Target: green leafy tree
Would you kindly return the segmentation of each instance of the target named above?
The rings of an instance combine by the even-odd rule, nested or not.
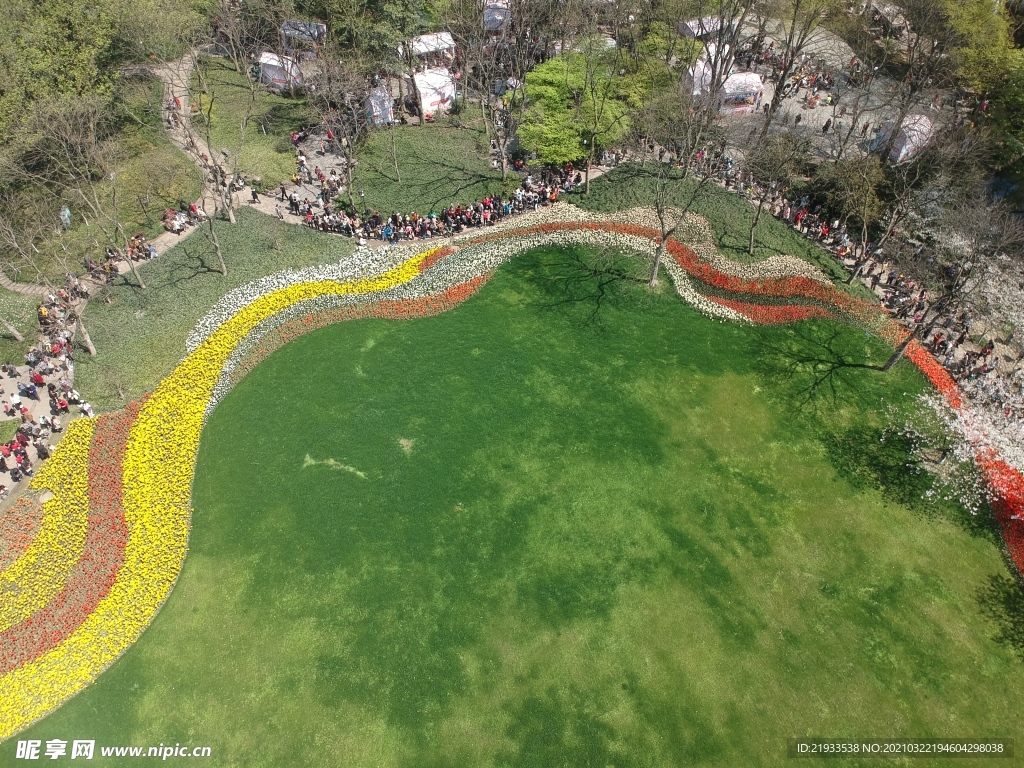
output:
[[[631,125],[631,111],[639,107],[645,89],[649,91],[649,80],[628,72],[617,49],[609,48],[601,38],[586,38],[573,50],[536,67],[526,78],[526,96],[528,105],[519,133],[520,144],[525,148],[534,151],[541,162],[559,164],[586,158],[591,165],[599,149],[613,145],[627,135]],[[589,192],[589,166],[586,185]]]
[[[1000,84],[996,89],[992,109],[993,123],[998,153],[997,163],[1002,167],[1009,167],[1019,164],[1024,157],[1024,51],[1015,48],[1008,56],[1008,65]]]

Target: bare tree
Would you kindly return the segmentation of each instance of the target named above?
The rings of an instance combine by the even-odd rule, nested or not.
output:
[[[774,91],[762,130],[762,136],[766,134],[781,105],[789,78],[796,68],[798,60],[804,53],[812,36],[827,18],[840,10],[839,0],[767,0],[759,8],[760,13],[773,21],[770,32],[778,44],[778,53],[782,58],[782,65],[774,79]]]
[[[757,182],[753,188],[756,201],[755,213],[751,220],[749,232],[748,254],[754,256],[755,232],[765,205],[772,198],[790,185],[792,179],[800,170],[809,154],[809,140],[796,138],[793,134],[779,134],[757,142],[753,146],[749,147],[744,159],[745,168]]]

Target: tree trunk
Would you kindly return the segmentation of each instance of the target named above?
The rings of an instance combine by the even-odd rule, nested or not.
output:
[[[590,191],[591,173],[591,168],[593,164],[595,149],[593,141],[591,139],[591,148],[588,157],[586,172],[585,194],[589,195]]]
[[[657,247],[655,257],[652,273],[648,285],[652,288],[656,287],[658,283],[658,276],[664,253],[666,252],[666,245],[667,237],[663,236]]]
[[[883,373],[889,370],[903,357],[907,348],[914,339],[916,334],[910,333],[907,337],[894,351],[892,355],[882,368]]]
[[[0,316],[0,323],[16,341],[20,342],[24,341],[24,337],[17,330],[13,325],[2,316]]]
[[[220,269],[222,276],[227,277],[227,267],[222,255],[222,253],[214,224],[215,216],[210,216],[208,219],[210,235],[215,251],[217,257],[220,265]]]
[[[761,197],[754,217],[751,223],[749,233],[748,255],[753,256],[754,254],[755,238],[755,230],[758,223],[764,204],[764,197]]]
[[[144,290],[147,288],[138,272],[134,261],[128,252],[126,244],[125,254],[130,269],[132,273],[139,285],[140,289]]]
[[[86,349],[91,356],[95,356],[97,353],[92,341],[80,316],[77,320],[76,325],[78,331],[81,335],[82,342],[83,342]]]

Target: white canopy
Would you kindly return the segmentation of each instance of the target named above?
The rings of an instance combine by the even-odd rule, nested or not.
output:
[[[302,75],[298,65],[294,59],[269,52],[262,52],[259,57],[258,61],[260,68],[260,78],[262,83],[275,90],[282,90],[300,86],[302,82]]]
[[[456,89],[454,76],[448,69],[434,68],[415,73],[413,77],[421,99],[425,118],[429,119],[448,111],[455,97]]]
[[[423,56],[430,53],[449,50],[454,51],[455,47],[454,41],[450,32],[439,32],[425,35],[414,38],[410,41],[412,52],[417,56]]]
[[[750,113],[756,111],[763,93],[763,83],[760,75],[752,72],[740,72],[729,76],[723,83],[721,95],[718,101],[718,110],[724,114],[737,114]]]
[[[678,23],[677,29],[677,33],[685,37],[698,38],[698,39],[713,36],[717,34],[722,25],[722,19],[719,17],[706,17]],[[730,21],[729,24],[734,24],[734,21]]]
[[[914,114],[906,117],[892,145],[889,158],[892,162],[899,163],[909,159],[926,146],[935,131],[931,121],[927,116],[920,114]],[[883,125],[878,132],[871,148],[876,150],[884,146],[889,141],[895,127],[891,122]]]

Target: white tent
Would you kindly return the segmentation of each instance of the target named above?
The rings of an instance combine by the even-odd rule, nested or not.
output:
[[[263,51],[258,59],[261,82],[273,90],[285,90],[302,85],[302,75],[297,63],[294,59]]]
[[[413,54],[417,56],[424,56],[430,53],[448,51],[454,52],[455,46],[452,35],[448,32],[440,32],[438,33],[427,34],[411,39],[410,44]]]
[[[889,158],[892,162],[899,163],[909,159],[926,146],[934,132],[934,128],[930,120],[926,115],[914,114],[906,117],[892,145]],[[884,124],[876,134],[871,149],[875,151],[885,146],[892,136],[895,126],[892,122]]]
[[[693,96],[699,96],[712,90],[712,80],[713,64],[717,65],[719,78],[722,78],[731,66],[730,54],[731,50],[727,43],[724,47],[724,52],[721,57],[717,57],[717,46],[713,43],[708,43],[689,72],[693,85]]]
[[[760,75],[752,72],[740,72],[729,76],[723,83],[721,94],[718,100],[718,109],[720,113],[731,115],[756,112],[763,94],[763,83]]]
[[[455,79],[449,70],[441,68],[434,68],[415,73],[413,77],[421,99],[425,119],[431,119],[448,111],[454,99],[456,92]]]
[[[366,102],[367,116],[371,125],[379,127],[395,123],[392,96],[384,86],[378,86],[369,92]]]

